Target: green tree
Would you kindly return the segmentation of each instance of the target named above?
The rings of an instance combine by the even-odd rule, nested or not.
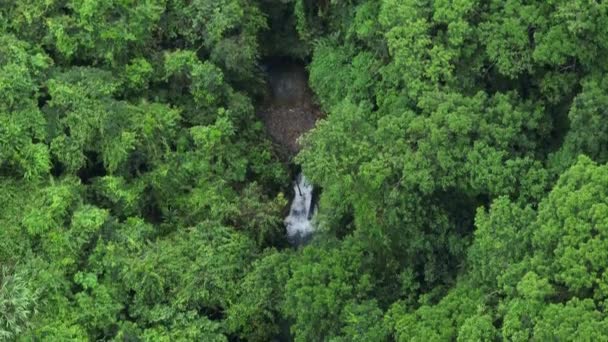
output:
[[[606,260],[604,256],[607,241],[606,234],[608,208],[606,201],[608,197],[606,182],[608,175],[608,166],[604,165],[599,166],[586,157],[580,157],[575,165],[562,174],[551,193],[540,204],[532,242],[535,250],[534,263],[541,274],[549,278],[554,283],[565,287],[566,297],[593,298],[599,303],[605,300],[606,277],[605,273]]]
[[[237,299],[227,309],[227,324],[230,330],[237,333],[243,339],[249,341],[268,341],[281,333],[281,325],[285,324],[280,309],[284,304],[286,292],[285,286],[290,276],[289,268],[291,255],[286,253],[274,250],[267,252],[252,264],[251,270],[244,278],[239,286]]]
[[[341,329],[337,329],[346,325],[345,329],[348,334],[350,315],[345,311],[347,306],[355,304],[357,299],[363,299],[368,296],[372,285],[370,276],[362,268],[362,249],[350,240],[342,244],[319,246],[309,246],[303,249],[298,255],[294,256],[292,267],[293,274],[287,282],[283,310],[287,318],[295,320],[291,329],[296,341],[303,341],[328,339],[338,336]]]
[[[38,293],[31,286],[28,282],[28,275],[26,269],[18,266],[14,270],[6,266],[2,266],[0,270],[0,338],[3,340],[12,340],[18,337],[32,325],[32,317],[36,311]]]
[[[29,179],[34,179],[46,175],[51,167],[49,148],[44,142],[46,138],[46,120],[39,108],[37,99],[41,94],[42,82],[49,68],[54,63],[42,50],[12,36],[0,33],[0,166],[0,174],[15,175]]]

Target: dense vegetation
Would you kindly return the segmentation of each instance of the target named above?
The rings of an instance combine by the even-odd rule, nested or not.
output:
[[[556,340],[599,341],[608,339],[608,2],[591,0],[323,0],[8,0],[0,3],[0,340],[233,341],[268,341],[274,339],[305,341],[433,341]],[[310,84],[327,116],[302,140],[303,149],[294,159],[322,191],[314,241],[302,248],[287,247],[282,219],[287,205],[290,171],[254,114],[265,82],[258,63],[265,57],[283,55],[309,64]]]

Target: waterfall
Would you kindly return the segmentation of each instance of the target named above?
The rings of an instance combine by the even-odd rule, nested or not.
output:
[[[293,244],[299,244],[304,242],[310,237],[314,230],[314,228],[311,221],[313,216],[314,208],[312,204],[313,186],[309,184],[303,174],[300,173],[297,177],[294,183],[294,191],[295,195],[291,206],[289,214],[284,221],[286,226],[288,239]]]

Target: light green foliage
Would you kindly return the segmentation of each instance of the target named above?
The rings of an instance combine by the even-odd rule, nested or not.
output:
[[[533,40],[530,39],[530,28],[535,22],[539,10],[533,5],[527,5],[521,4],[516,1],[507,1],[505,2],[493,1],[492,6],[494,13],[489,14],[491,19],[481,24],[482,33],[481,37],[486,46],[486,50],[490,61],[494,63],[499,71],[504,75],[510,77],[515,77],[519,74],[532,71],[533,65]]]
[[[351,316],[356,300],[364,298],[368,295],[372,285],[370,275],[363,270],[362,250],[350,240],[337,246],[311,246],[304,248],[293,262],[293,275],[288,281],[286,287],[286,296],[283,308],[286,316],[294,320],[294,324],[291,329],[296,341],[322,340],[336,336],[341,329],[336,328],[346,325],[343,329],[348,334],[352,324],[348,320],[357,319]],[[365,328],[374,329],[373,325]],[[342,322],[342,317],[348,318]]]
[[[253,263],[251,271],[247,273],[238,290],[238,300],[227,311],[228,316],[227,323],[230,330],[236,332],[242,338],[249,341],[267,341],[280,332],[281,315],[280,311],[285,299],[285,286],[289,276],[290,254],[271,251]]]
[[[243,236],[224,227],[216,227],[206,223],[199,226],[177,232],[151,245],[144,250],[131,250],[137,258],[122,258],[120,264],[110,265],[117,274],[122,285],[121,291],[134,294],[129,301],[129,314],[142,323],[171,326],[182,320],[182,315],[197,311],[211,313],[223,311],[236,298],[238,283],[244,275],[242,271],[247,270],[255,251],[254,243]],[[104,264],[111,262],[115,258],[110,254],[104,257]],[[191,319],[198,320],[203,318],[198,314]],[[106,251],[113,251],[115,247]]]
[[[29,235],[36,237],[45,234],[54,234],[60,231],[58,228],[64,228],[65,223],[69,221],[72,213],[79,204],[79,198],[78,194],[80,186],[79,181],[73,178],[67,178],[60,182],[53,182],[48,186],[40,188],[30,200],[27,204],[27,206],[22,212],[13,214],[21,218],[21,223]]]
[[[46,121],[37,104],[42,78],[52,62],[41,49],[35,48],[26,42],[19,40],[11,35],[1,35],[0,40],[0,172],[7,167],[14,170],[17,175],[30,179],[37,178],[48,173],[51,166],[48,146],[42,143],[46,137],[45,127]]]
[[[479,209],[476,216],[476,230],[474,234],[474,242],[467,253],[472,275],[475,280],[491,288],[499,284],[499,278],[503,277],[513,264],[521,261],[528,255],[532,247],[532,224],[535,218],[535,212],[529,207],[523,209],[515,204],[511,203],[506,198],[502,197],[494,201],[489,212]]]
[[[608,129],[605,118],[606,112],[608,81],[605,77],[603,78],[592,78],[584,81],[582,85],[582,91],[576,96],[568,113],[569,123],[570,127],[564,139],[564,142],[559,151],[552,155],[551,161],[554,167],[560,171],[564,170],[575,162],[578,155],[583,153],[597,161],[602,163],[608,161],[608,156],[606,146],[608,146],[608,140],[606,140]]]
[[[586,67],[590,67],[596,61],[606,56],[606,37],[607,33],[606,29],[608,8],[604,3],[585,1],[557,1],[553,3],[549,3],[539,6],[542,14],[550,14],[537,19],[542,25],[538,31],[533,34],[537,44],[533,55],[536,60],[555,65],[566,65],[571,58],[575,58]],[[588,21],[582,18],[590,18]]]
[[[119,83],[109,72],[97,69],[80,69],[74,68],[70,72],[61,74],[48,82],[52,99],[49,103],[46,111],[52,120],[49,124],[53,134],[51,145],[52,152],[64,165],[68,171],[76,172],[86,166],[87,156],[94,152],[102,160],[88,160],[89,164],[102,161],[107,172],[114,173],[120,169],[125,170],[131,155],[137,154],[140,159],[154,163],[170,150],[170,144],[176,139],[180,117],[180,111],[158,103],[149,103],[144,100],[137,104],[132,104],[122,101],[115,100],[112,96],[118,91]]]
[[[437,341],[452,340],[459,336],[459,332],[466,333],[470,332],[471,319],[477,314],[483,314],[483,300],[480,290],[471,287],[470,283],[463,281],[460,285],[453,289],[435,305],[428,303],[421,302],[422,305],[413,312],[403,312],[403,308],[399,307],[401,303],[394,304],[390,320],[392,323],[397,341]]]
[[[184,9],[183,15],[189,22],[187,27],[184,31],[185,36],[193,42],[202,42],[209,52],[211,61],[218,64],[226,70],[241,79],[252,74],[255,60],[258,56],[258,49],[257,34],[261,29],[266,28],[266,20],[254,2],[242,0],[222,0],[218,1],[204,0],[195,0],[187,3]]]
[[[478,315],[467,318],[459,329],[457,341],[496,341],[498,336],[496,329],[493,324],[491,316],[486,314],[484,315]]]
[[[5,2],[0,5],[0,190],[0,264],[11,265],[19,261],[17,268],[3,276],[1,339],[99,340],[106,339],[226,341],[235,330],[225,328],[223,314],[242,298],[240,285],[262,247],[284,243],[281,214],[287,203],[275,185],[286,183],[286,170],[273,153],[254,112],[250,93],[234,90],[260,87],[253,73],[258,59],[258,34],[267,24],[256,4],[244,1],[207,2],[158,1],[149,2],[117,1],[83,1]],[[278,330],[276,319],[267,322],[268,333],[248,329],[246,334],[271,336]],[[272,304],[274,317],[278,317],[278,305]]]
[[[448,340],[532,339],[549,301],[565,303],[572,298],[594,298],[596,305],[603,305],[603,267],[601,227],[604,208],[602,175],[579,179],[564,187],[568,175],[595,168],[581,162],[565,173],[547,198],[554,181],[584,153],[600,163],[605,162],[602,64],[606,51],[602,40],[608,15],[605,4],[593,2],[568,2],[524,3],[517,1],[387,1],[327,2],[315,5],[303,0],[296,5],[300,34],[309,41],[317,39],[311,63],[311,84],[328,115],[304,140],[305,148],[298,157],[307,175],[324,188],[320,218],[328,232],[356,237],[380,262],[373,267],[378,292],[387,293],[388,273],[402,274],[402,289],[387,301],[402,300],[408,306],[400,324],[392,323],[400,339]],[[488,306],[488,310],[465,310],[457,324],[449,323],[453,313],[436,314],[452,300],[455,306],[466,307],[466,299],[451,295],[452,291],[470,292],[473,286],[480,288],[475,306]],[[432,299],[442,294],[438,282],[452,288],[443,299],[416,307],[416,298],[428,291]],[[490,210],[478,209],[471,248],[466,241],[474,223],[464,214],[491,202]],[[438,255],[467,262],[464,269],[438,268],[434,264],[450,265]],[[455,286],[448,275],[451,271],[460,274]]]
[[[22,222],[22,214],[34,197],[35,189],[22,181],[1,180],[0,183],[0,190],[2,194],[0,197],[0,225],[3,229],[0,229],[0,259],[3,263],[12,264],[17,262],[27,254],[30,249],[30,236],[27,231],[23,229]]]
[[[77,58],[94,60],[114,64],[124,61],[125,57],[136,51],[141,51],[149,47],[152,42],[153,33],[157,28],[167,0],[149,1],[142,3],[135,1],[109,1],[69,0],[64,5],[71,15],[56,15],[47,20],[48,34],[47,38],[53,43],[60,54],[69,61]]]
[[[167,327],[160,326],[152,328],[145,329],[141,335],[122,335],[126,337],[140,338],[144,341],[160,341],[167,342],[179,340],[185,341],[190,340],[217,342],[224,342],[228,341],[227,337],[220,333],[221,328],[219,324],[212,321],[204,317],[201,318],[193,312],[175,318],[175,322]]]
[[[125,66],[125,76],[128,81],[127,82],[130,87],[136,90],[144,88],[143,89],[147,88],[151,77],[154,71],[153,66],[145,59],[140,57],[138,58],[134,58],[130,63]]]
[[[605,302],[605,276],[603,272],[603,241],[602,230],[606,225],[603,218],[606,212],[606,166],[598,166],[586,157],[580,157],[578,162],[563,174],[547,197],[540,202],[537,214],[529,208],[523,209],[503,198],[495,201],[489,214],[479,210],[476,221],[478,228],[473,245],[468,253],[473,275],[479,282],[497,290],[492,294],[502,299],[498,310],[503,317],[502,332],[504,337],[514,340],[543,340],[556,338],[569,340],[605,338],[603,316],[596,309]],[[567,310],[580,312],[571,316],[576,318],[564,323],[559,316]],[[592,325],[597,324],[595,329],[586,324]]]
[[[562,304],[550,304],[544,309],[541,317],[534,330],[534,339],[540,341],[545,340],[556,339],[574,341],[602,341],[608,339],[608,323],[604,315],[597,310],[591,300],[583,300],[573,299],[564,305]]]
[[[606,291],[605,256],[608,240],[606,233],[608,226],[608,169],[606,165],[598,166],[586,157],[580,157],[577,163],[564,173],[546,199],[542,201],[539,207],[537,222],[533,237],[533,242],[536,253],[536,262],[538,270],[555,282],[566,287],[572,294],[584,297],[588,296],[600,302],[606,299]]]
[[[385,326],[383,320],[383,312],[378,306],[376,301],[371,300],[360,303],[349,303],[344,307],[342,315],[342,321],[344,324],[340,336],[330,339],[330,341],[351,341],[355,342],[372,341],[386,341],[389,335],[389,331]]]
[[[0,270],[0,339],[5,340],[11,340],[16,338],[25,331],[31,323],[31,318],[35,312],[36,303],[39,295],[31,286],[28,282],[28,274],[23,268],[19,267],[15,269],[11,269],[7,266],[2,266]]]
[[[92,189],[97,197],[97,199],[103,206],[111,209],[114,215],[121,217],[126,217],[134,215],[140,210],[141,205],[140,197],[143,191],[143,184],[141,183],[129,184],[123,177],[105,176],[94,180]]]
[[[273,200],[263,196],[258,195],[264,191],[257,183],[252,183],[243,191],[238,216],[237,214],[238,221],[234,225],[248,233],[251,238],[260,246],[270,246],[279,244],[283,236],[283,221],[281,217],[282,210],[286,207],[288,203],[283,194],[279,193]]]
[[[78,319],[82,327],[91,332],[99,332],[100,335],[107,335],[111,334],[111,329],[115,323],[120,312],[124,309],[124,305],[118,301],[118,289],[111,286],[97,283],[97,275],[90,273],[84,274],[80,272],[74,276],[74,282],[82,287],[83,291],[75,294],[75,303],[76,309],[80,314]]]
[[[535,272],[527,272],[517,285],[516,289],[518,297],[511,300],[505,305],[500,308],[504,311],[504,321],[502,325],[502,335],[506,338],[516,341],[523,341],[531,339],[535,325],[544,306],[544,302],[548,296],[552,294],[553,290],[547,280],[540,277]]]
[[[190,79],[189,90],[196,104],[204,107],[217,105],[220,100],[217,96],[223,94],[222,90],[223,82],[223,74],[221,70],[209,62],[200,62],[193,51],[176,51],[165,56],[165,63],[166,77],[172,76],[176,77],[180,77],[179,82],[183,82],[186,79]]]

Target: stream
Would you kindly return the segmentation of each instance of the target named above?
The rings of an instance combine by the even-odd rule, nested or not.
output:
[[[303,65],[290,60],[280,59],[273,59],[265,62],[262,66],[266,73],[268,87],[267,94],[262,106],[258,111],[258,115],[263,122],[269,135],[276,144],[286,151],[288,155],[292,156],[298,153],[300,149],[298,138],[303,134],[313,128],[321,112],[313,100],[313,94],[308,85],[308,76]],[[312,221],[315,210],[314,200],[313,202],[314,186],[307,181],[305,176],[301,172],[295,176],[293,184],[294,195],[288,216],[284,220],[288,241],[294,245],[301,245],[310,240],[315,229]]]

